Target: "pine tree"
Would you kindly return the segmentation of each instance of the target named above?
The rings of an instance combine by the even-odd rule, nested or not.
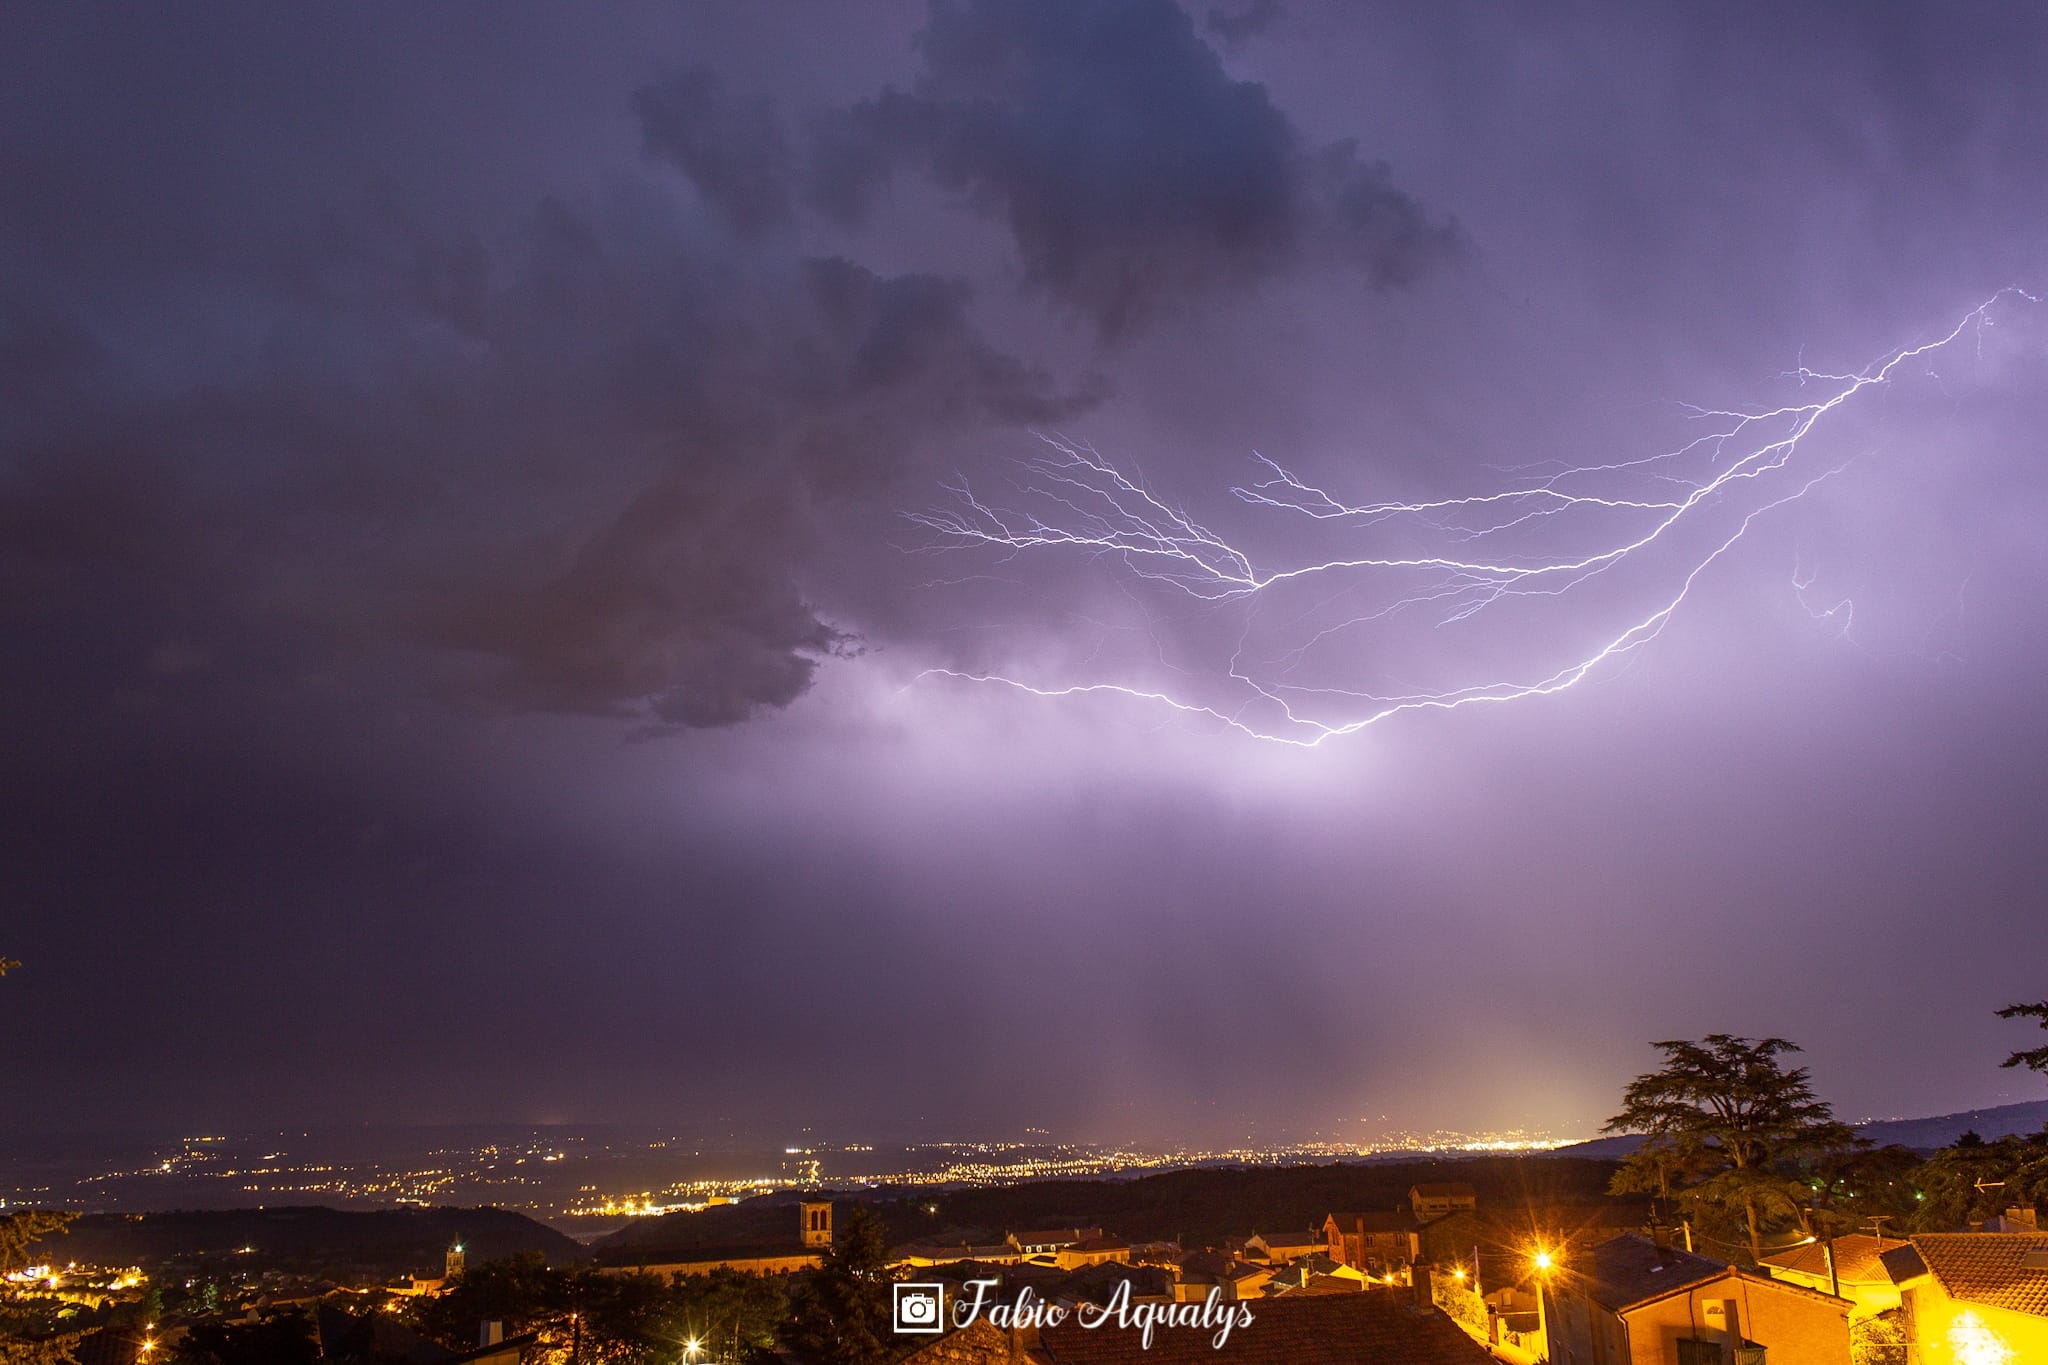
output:
[[[1807,1068],[1784,1069],[1779,1057],[1801,1049],[1784,1039],[1713,1034],[1700,1041],[1670,1040],[1652,1044],[1666,1055],[1663,1069],[1637,1077],[1625,1090],[1623,1110],[1608,1122],[1603,1131],[1642,1134],[1648,1139],[1616,1177],[1617,1188],[1644,1188],[1682,1171],[1693,1182],[1679,1194],[1698,1203],[1742,1215],[1752,1260],[1761,1260],[1763,1223],[1772,1212],[1800,1216],[1808,1187],[1793,1177],[1791,1168],[1800,1161],[1852,1147],[1854,1135],[1811,1090]]]
[[[792,1316],[784,1332],[784,1344],[808,1365],[884,1365],[899,1353],[893,1335],[887,1253],[881,1220],[857,1204],[842,1221],[837,1242],[823,1258],[821,1266],[792,1290]]]

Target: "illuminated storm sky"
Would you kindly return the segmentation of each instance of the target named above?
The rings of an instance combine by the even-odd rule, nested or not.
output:
[[[1558,697],[1392,722],[1304,754],[1105,697],[1051,701],[918,675],[925,669],[1212,688],[1237,618],[1174,607],[1085,556],[940,553],[901,513],[941,505],[950,479],[999,490],[1043,430],[1090,442],[1206,521],[1278,555],[1301,544],[1229,497],[1256,449],[1354,500],[1483,492],[1511,465],[1634,458],[1690,438],[1683,405],[1796,401],[1788,369],[1846,370],[1946,330],[2002,285],[2044,286],[2048,20],[2003,6],[1734,6],[1664,17],[1633,7],[955,2],[887,6],[441,9],[13,10],[0,46],[0,713],[6,760],[0,949],[29,963],[0,990],[13,1128],[224,1125],[280,1121],[701,1119],[944,1135],[1036,1125],[1079,1136],[1205,1139],[1440,1125],[1590,1131],[1659,1038],[1722,1031],[1791,1035],[1844,1114],[1923,1113],[2043,1095],[1995,1062],[2030,1039],[1990,1011],[2044,993],[2043,423],[2044,317],[2014,307],[1828,433],[1844,474],[1756,526],[1653,645]],[[1425,687],[1451,662],[1515,668],[1571,639],[1598,596],[1480,637],[1423,617],[1329,646],[1331,677]]]

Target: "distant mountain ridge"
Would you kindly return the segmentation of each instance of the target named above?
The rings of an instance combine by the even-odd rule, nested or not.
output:
[[[2048,1101],[2032,1101],[1919,1118],[1871,1120],[1854,1125],[1856,1133],[1880,1146],[1897,1145],[1926,1150],[1950,1146],[1966,1132],[1974,1132],[1987,1141],[2010,1135],[2030,1135],[2048,1127]],[[1558,1155],[1618,1159],[1634,1152],[1644,1140],[1635,1134],[1600,1138],[1556,1149]]]
[[[1987,1141],[2010,1135],[2030,1135],[2048,1127],[2048,1101],[2033,1101],[1923,1118],[1875,1120],[1856,1125],[1858,1133],[1881,1145],[1895,1144],[1920,1148],[1936,1148],[1950,1145],[1964,1133],[1973,1131]]]

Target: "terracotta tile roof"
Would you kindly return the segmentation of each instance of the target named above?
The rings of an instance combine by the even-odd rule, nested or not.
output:
[[[981,1317],[967,1327],[951,1332],[925,1344],[900,1361],[897,1365],[1008,1365],[1011,1354],[1008,1334]]]
[[[1405,1293],[1298,1294],[1250,1304],[1255,1320],[1248,1326],[1233,1327],[1222,1349],[1212,1348],[1212,1331],[1188,1327],[1158,1327],[1149,1350],[1142,1347],[1140,1330],[1107,1323],[1090,1330],[1071,1320],[1041,1333],[1041,1351],[1056,1365],[1490,1365],[1491,1356],[1441,1311],[1415,1309]]]
[[[1916,1234],[1910,1248],[1895,1248],[1884,1253],[1883,1262],[1894,1280],[1910,1279],[1923,1270],[1933,1275],[1950,1297],[2010,1311],[2048,1318],[2048,1235],[2017,1233]]]
[[[1125,1265],[1113,1262],[1078,1269],[1064,1276],[1046,1289],[1043,1296],[1049,1299],[1100,1304],[1110,1301],[1120,1284],[1129,1283],[1133,1299],[1171,1297],[1174,1281],[1173,1276],[1163,1267]]]
[[[1323,1295],[1339,1293],[1362,1293],[1367,1290],[1363,1280],[1351,1277],[1331,1274],[1316,1274],[1308,1278],[1296,1292],[1311,1295]]]
[[[1571,1287],[1598,1304],[1617,1312],[1663,1296],[1686,1286],[1702,1283],[1728,1275],[1730,1268],[1726,1263],[1672,1248],[1658,1248],[1651,1240],[1633,1235],[1622,1235],[1601,1243],[1582,1256],[1566,1263]]]
[[[1879,1252],[1901,1246],[1900,1239],[1880,1239],[1866,1234],[1850,1234],[1834,1240],[1835,1272],[1843,1282],[1887,1282],[1889,1278]],[[1829,1274],[1826,1248],[1821,1242],[1812,1242],[1763,1258],[1763,1265],[1826,1279]]]
[[[1181,1279],[1187,1283],[1205,1283],[1238,1282],[1257,1276],[1270,1274],[1272,1268],[1268,1264],[1242,1261],[1229,1252],[1205,1251],[1185,1256],[1181,1263]]]

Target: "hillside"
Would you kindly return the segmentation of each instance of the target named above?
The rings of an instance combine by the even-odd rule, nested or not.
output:
[[[1452,1180],[1473,1184],[1483,1205],[1516,1202],[1583,1202],[1604,1199],[1612,1162],[1528,1156],[1491,1156],[1411,1162],[1332,1163],[1327,1165],[1181,1170],[1125,1181],[1051,1181],[939,1192],[888,1189],[858,1196],[882,1215],[892,1244],[915,1240],[984,1241],[1036,1227],[1100,1225],[1130,1240],[1179,1240],[1188,1245],[1223,1245],[1262,1231],[1318,1228],[1328,1212],[1403,1207],[1412,1183]],[[764,1246],[792,1243],[796,1234],[795,1196],[785,1194],[649,1220],[604,1238],[597,1246],[604,1259],[705,1247]]]
[[[38,1253],[53,1261],[155,1267],[186,1258],[223,1258],[246,1270],[285,1269],[330,1273],[345,1269],[389,1275],[440,1270],[447,1247],[460,1240],[474,1263],[535,1250],[555,1262],[577,1260],[584,1252],[573,1239],[521,1214],[496,1208],[452,1208],[343,1211],[320,1207],[288,1207],[271,1209],[90,1215],[77,1219],[68,1230],[39,1244]]]
[[[2008,1135],[2029,1135],[2048,1127],[2048,1101],[2035,1101],[1912,1119],[1874,1120],[1855,1125],[1857,1134],[1879,1146],[1898,1145],[1929,1152],[1952,1144],[1967,1131],[1989,1140]],[[1633,1152],[1643,1141],[1636,1135],[1604,1137],[1558,1149],[1557,1155],[1595,1159],[1618,1160]]]
[[[1950,1145],[1966,1131],[1973,1131],[1986,1140],[2009,1135],[2031,1135],[2048,1126],[2048,1101],[2035,1101],[1914,1119],[1879,1120],[1858,1125],[1859,1134],[1881,1145],[1895,1144],[1929,1150]]]

